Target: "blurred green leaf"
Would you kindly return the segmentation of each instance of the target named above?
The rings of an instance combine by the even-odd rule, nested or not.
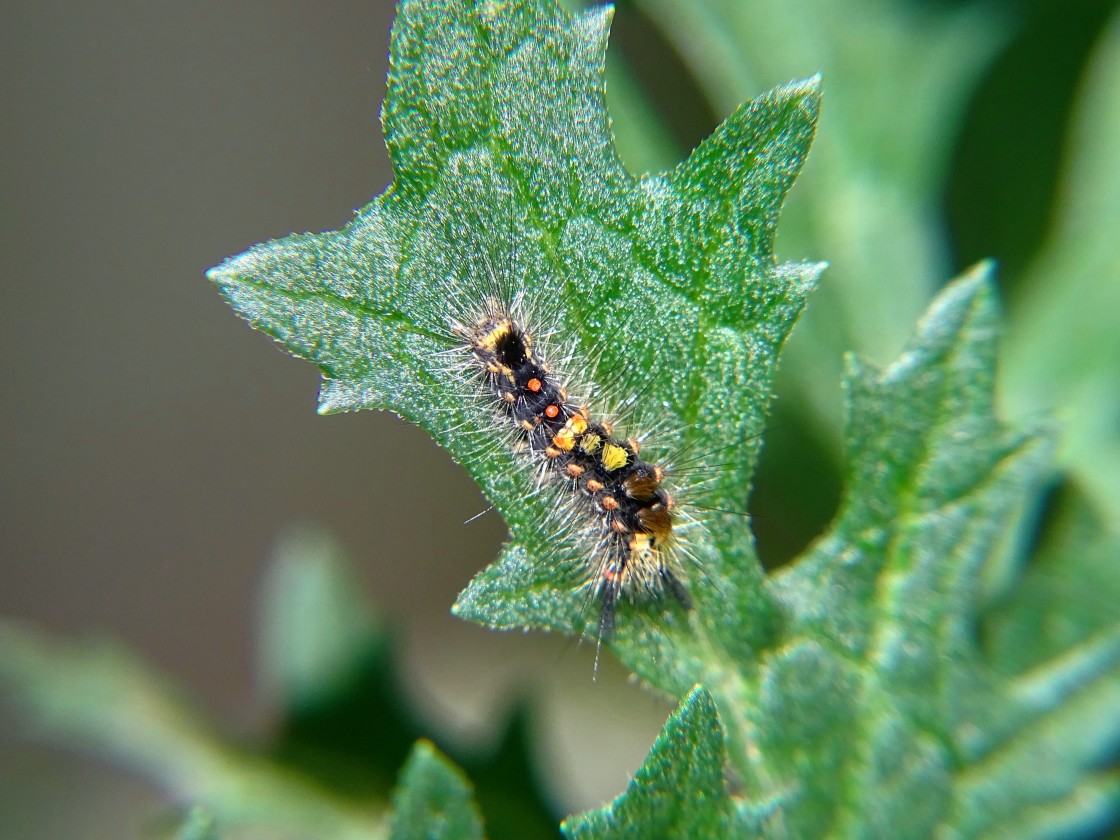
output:
[[[327,533],[309,526],[290,530],[280,538],[262,590],[259,638],[259,657],[262,685],[273,701],[292,711],[314,704],[323,696],[336,692],[351,677],[354,664],[384,644],[378,621],[351,576],[341,548]]]
[[[988,763],[987,778],[970,780],[969,803],[980,816],[998,794],[1002,809],[1022,808],[1020,818],[1010,821],[1005,835],[1014,837],[1097,836],[1108,826],[1115,830],[1120,817],[1120,778],[1115,769],[1120,746],[1120,601],[1120,533],[1103,528],[1098,516],[1072,484],[1061,489],[1031,564],[984,620],[984,639],[989,658],[1000,675],[1010,680],[1007,714],[1018,716],[1029,736],[1010,738]],[[1064,801],[1054,794],[1063,790],[1071,792]],[[1007,791],[1018,792],[1018,804]]]
[[[482,837],[482,824],[472,800],[471,786],[464,775],[428,742],[420,741],[414,747],[401,773],[399,784],[392,797],[393,810],[391,840],[475,840]]]
[[[744,726],[724,715],[732,743],[728,753],[744,781],[748,802],[777,804],[764,836],[1018,837],[1086,835],[1115,819],[1120,805],[1113,776],[1098,769],[1117,743],[1120,676],[1120,627],[1115,609],[1097,612],[1078,626],[1092,625],[1092,638],[1055,637],[1035,669],[1012,678],[1001,658],[1010,654],[1006,644],[984,656],[976,639],[982,573],[1045,468],[1049,447],[1044,437],[1011,432],[995,420],[992,399],[998,315],[984,269],[947,287],[898,362],[880,373],[852,361],[846,385],[849,403],[847,492],[835,525],[804,557],[772,578],[775,596],[785,609],[783,638],[751,668],[733,698],[713,690],[721,709],[741,709]],[[1029,624],[1046,614],[1025,586],[1013,611]],[[1079,610],[1070,599],[1057,609]]]
[[[202,808],[196,807],[191,809],[183,823],[177,836],[177,840],[221,840],[212,817]]]
[[[657,838],[663,840],[729,837],[735,810],[724,779],[726,756],[723,734],[712,697],[699,685],[684,698],[659,735],[645,761],[624,793],[605,808],[567,819],[562,827],[565,835],[573,840],[594,840],[598,838]]]
[[[1069,160],[1062,194],[1054,213],[1052,232],[1012,302],[1013,330],[1007,339],[1006,394],[1012,410],[1021,415],[1056,414],[1063,425],[1061,459],[1105,516],[1111,529],[1120,528],[1120,331],[1116,327],[1120,305],[1120,239],[1114,234],[1120,227],[1120,18],[1117,14],[1103,36],[1086,73],[1069,143]]]
[[[275,838],[311,836],[341,840],[366,840],[387,835],[376,802],[362,805],[333,796],[310,780],[252,754],[219,734],[170,688],[125,652],[106,643],[60,646],[12,622],[0,623],[0,680],[39,732],[54,739],[84,747],[113,758],[149,778],[180,801],[199,803],[231,833],[247,826],[267,828]]]
[[[387,794],[424,728],[400,692],[391,640],[377,629],[381,623],[353,581],[348,559],[339,545],[323,531],[311,527],[291,529],[281,538],[263,588],[261,638],[264,685],[274,687],[269,701],[281,711],[278,729],[267,745],[268,756],[342,793],[362,800],[372,793]],[[556,837],[556,816],[539,785],[530,758],[524,710],[516,711],[499,741],[483,753],[455,753],[454,758],[476,781],[475,797],[485,814],[490,838],[525,840]]]
[[[785,644],[764,656],[739,703],[754,723],[751,749],[731,751],[759,757],[739,764],[748,790],[784,798],[792,807],[780,808],[780,829],[802,838],[831,831],[845,837],[866,829],[881,836],[892,825],[894,837],[926,837],[948,829],[952,836],[979,836],[974,827],[957,824],[956,803],[962,773],[997,747],[992,730],[1008,711],[1000,686],[987,673],[972,636],[979,573],[1003,529],[1030,489],[1047,451],[1043,440],[1007,431],[994,419],[992,403],[997,315],[990,286],[983,270],[950,286],[935,303],[899,361],[881,373],[851,360],[846,383],[849,407],[846,496],[834,526],[802,559],[774,577],[775,592],[787,611]],[[994,824],[1006,816],[993,807],[989,815]]]
[[[43,736],[108,756],[144,775],[178,801],[202,803],[206,809],[187,823],[200,832],[212,813],[232,837],[244,829],[266,829],[275,837],[351,838],[387,836],[386,801],[401,768],[423,730],[401,696],[391,663],[389,640],[379,632],[377,615],[360,598],[341,548],[320,529],[298,527],[281,537],[262,594],[262,672],[278,717],[277,728],[258,744],[243,743],[219,733],[188,706],[175,690],[122,651],[107,644],[60,647],[15,624],[0,624],[0,685],[7,684]],[[488,815],[493,840],[557,837],[556,817],[539,786],[529,756],[524,711],[517,712],[498,743],[484,753],[461,755],[463,766],[478,778],[477,799]]]
[[[279,714],[278,726],[266,750],[272,758],[322,782],[338,792],[361,799],[376,791],[386,797],[409,750],[423,732],[399,699],[389,643],[371,606],[363,600],[361,589],[355,584],[346,555],[330,535],[313,527],[291,528],[279,539],[261,590],[259,640],[261,681],[267,692],[266,700]]]
[[[607,55],[607,73],[610,83],[606,88],[606,98],[612,119],[610,126],[622,161],[631,173],[648,173],[666,170],[678,163],[682,156],[680,149],[657,112],[650,104],[629,66],[618,58]]]
[[[1021,678],[1035,669],[1044,674],[1047,664],[1063,657],[1075,661],[1078,649],[1085,650],[1120,629],[1120,543],[1120,533],[1104,527],[1097,512],[1072,485],[1056,490],[1050,516],[1030,563],[985,617],[985,642],[994,665],[1007,677]]]

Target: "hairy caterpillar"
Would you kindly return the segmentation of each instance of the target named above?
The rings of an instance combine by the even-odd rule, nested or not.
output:
[[[657,598],[669,592],[686,610],[692,606],[690,596],[673,567],[672,557],[679,517],[674,500],[664,487],[664,468],[641,459],[638,438],[619,439],[610,420],[595,415],[590,407],[572,396],[562,378],[538,350],[531,330],[518,312],[519,308],[488,295],[476,316],[464,321],[453,320],[450,327],[493,400],[497,416],[513,430],[515,448],[538,463],[542,480],[558,482],[572,500],[573,515],[586,519],[582,532],[589,544],[586,586],[600,600],[599,641],[611,637],[620,598]]]

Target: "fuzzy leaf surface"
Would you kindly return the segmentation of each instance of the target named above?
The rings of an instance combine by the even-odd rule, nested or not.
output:
[[[711,695],[699,685],[684,699],[668,721],[625,793],[608,806],[564,821],[563,831],[570,840],[598,840],[608,838],[660,838],[674,840],[727,836],[736,814],[724,777],[726,755],[723,734]]]
[[[582,549],[567,541],[554,494],[538,492],[532,467],[512,453],[477,382],[457,366],[447,317],[467,318],[494,286],[517,289],[538,315],[534,330],[553,333],[560,357],[574,356],[572,390],[577,393],[606,389],[642,397],[630,431],[639,435],[653,425],[670,430],[659,452],[651,439],[648,453],[725,450],[687,501],[722,510],[744,510],[777,354],[821,268],[815,265],[777,265],[771,255],[780,204],[808,151],[819,106],[816,80],[787,85],[737,109],[684,163],[663,174],[635,179],[622,167],[614,148],[604,99],[604,68],[609,10],[601,7],[572,16],[551,2],[468,3],[461,0],[411,0],[401,3],[391,42],[391,67],[382,114],[395,182],[341,231],[294,236],[259,245],[209,272],[238,314],[323,371],[322,412],[385,407],[424,427],[474,476],[510,526],[511,539],[501,559],[474,580],[455,605],[460,615],[498,628],[531,627],[579,633],[595,626]],[[614,645],[634,671],[680,696],[700,679],[704,662],[746,653],[770,632],[761,574],[743,517],[714,513],[693,551],[703,574],[685,570],[696,607],[691,617],[672,604],[625,605]],[[611,406],[592,401],[591,410],[609,412]]]

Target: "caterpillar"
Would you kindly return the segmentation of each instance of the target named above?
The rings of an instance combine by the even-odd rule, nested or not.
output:
[[[617,437],[612,421],[594,415],[583,401],[572,397],[562,377],[539,352],[530,327],[518,315],[519,307],[487,296],[476,317],[463,321],[451,320],[450,328],[494,403],[498,419],[513,431],[515,449],[538,462],[543,480],[560,482],[562,492],[571,494],[576,515],[587,519],[582,531],[590,541],[587,585],[592,595],[599,598],[598,644],[614,633],[617,607],[622,598],[656,598],[668,593],[685,609],[692,609],[689,593],[673,568],[672,558],[680,517],[674,498],[664,487],[665,469],[641,458],[639,439]]]

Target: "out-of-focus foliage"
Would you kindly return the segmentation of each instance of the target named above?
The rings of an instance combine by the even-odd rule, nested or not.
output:
[[[1120,224],[1120,14],[1116,16],[1098,43],[1084,77],[1070,129],[1065,163],[1048,234],[1011,297],[1011,327],[1007,335],[1004,392],[1010,409],[1020,415],[1052,411],[1061,423],[1061,463],[1068,468],[1071,478],[1114,529],[1120,530],[1120,330],[1116,329],[1120,305],[1120,239],[1115,234]]]
[[[261,679],[269,704],[281,712],[272,734],[253,744],[227,734],[199,713],[178,688],[117,647],[106,642],[64,646],[12,622],[0,624],[0,681],[41,735],[107,755],[154,781],[177,803],[202,803],[206,810],[191,814],[181,831],[202,837],[215,830],[226,840],[265,830],[268,837],[354,840],[409,835],[429,823],[457,826],[470,824],[461,801],[470,794],[453,765],[421,737],[421,727],[399,694],[390,658],[389,639],[354,584],[337,544],[317,530],[295,529],[281,539],[265,586],[261,614]],[[464,756],[464,765],[478,782],[472,796],[485,813],[490,838],[555,838],[557,816],[542,802],[526,752],[522,720],[517,719],[492,754]],[[407,817],[393,822],[389,805],[406,807]]]
[[[462,773],[445,759],[427,741],[419,741],[415,746],[401,772],[400,782],[392,798],[393,807],[391,840],[480,840],[482,836],[482,825],[472,798],[471,786]]]

